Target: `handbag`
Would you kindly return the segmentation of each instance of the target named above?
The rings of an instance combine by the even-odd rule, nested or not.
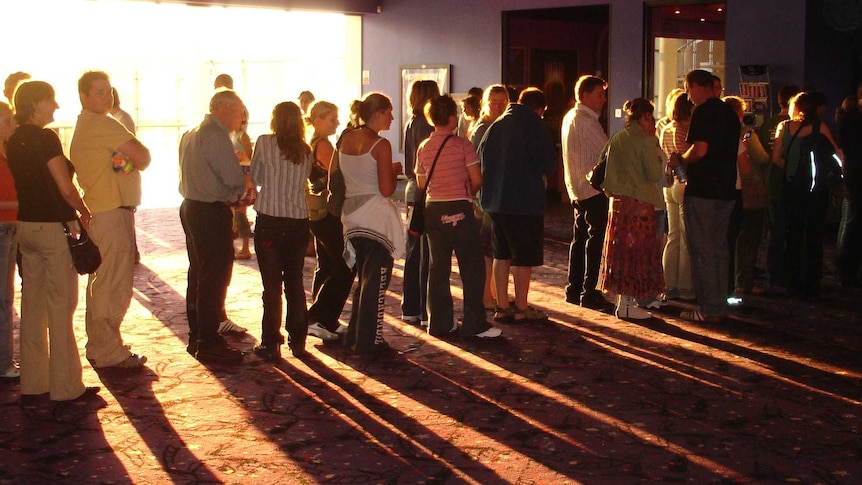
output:
[[[426,195],[426,189],[416,191],[416,197],[413,208],[408,217],[408,233],[415,236],[419,236],[425,233],[425,219],[424,215]],[[427,188],[430,183],[435,167],[443,148],[448,140],[455,135],[449,135],[442,142],[436,154],[428,174],[425,187]]]
[[[76,237],[66,222],[63,222],[64,229],[74,266],[79,275],[94,273],[99,267],[102,260],[99,249],[89,236],[83,225],[78,217],[77,222],[81,233]]]
[[[605,179],[608,156],[608,151],[606,147],[602,152],[596,165],[586,174],[586,178],[590,185],[596,190],[603,191],[602,185]]]

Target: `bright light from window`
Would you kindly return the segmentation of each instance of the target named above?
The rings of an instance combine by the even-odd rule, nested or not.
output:
[[[230,74],[250,113],[249,133],[252,140],[269,131],[269,117],[273,106],[282,101],[295,100],[302,90],[311,90],[317,98],[332,101],[342,108],[339,114],[344,122],[350,101],[360,96],[360,17],[337,14],[234,7],[193,7],[181,4],[120,0],[25,0],[4,6],[4,33],[7,39],[35,39],[39,41],[13,42],[0,59],[0,77],[22,70],[53,85],[60,108],[55,115],[56,125],[67,148],[80,107],[76,84],[84,70],[106,70],[119,93],[122,108],[132,114],[138,126],[138,137],[153,153],[153,163],[143,175],[145,207],[178,205],[180,199],[176,189],[177,144],[180,133],[203,120],[213,88],[212,79],[221,72]]]

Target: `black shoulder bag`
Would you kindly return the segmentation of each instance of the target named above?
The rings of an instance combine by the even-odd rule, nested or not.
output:
[[[416,200],[408,218],[408,232],[415,236],[419,236],[425,233],[425,219],[424,215],[426,196],[426,190],[429,185],[438,159],[446,143],[453,135],[449,135],[443,141],[435,156],[427,177],[425,188],[417,191]]]
[[[77,272],[81,275],[93,273],[98,269],[102,261],[99,249],[96,245],[90,238],[79,218],[77,222],[81,233],[76,237],[67,222],[63,222],[65,232],[73,263]]]

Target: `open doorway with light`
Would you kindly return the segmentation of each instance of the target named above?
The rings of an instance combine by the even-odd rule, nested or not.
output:
[[[646,95],[655,105],[657,118],[665,115],[665,99],[674,88],[682,88],[685,74],[694,69],[703,69],[725,80],[725,34],[726,4],[713,2],[662,1],[646,3],[645,79]]]
[[[30,0],[13,2],[4,9],[4,32],[8,39],[31,39],[35,28],[45,41],[6,49],[0,60],[0,78],[18,70],[30,73],[33,79],[48,81],[55,89],[59,109],[52,124],[68,147],[80,108],[76,82],[85,70],[101,70],[108,73],[121,101],[121,107],[134,117],[138,138],[151,150],[153,162],[143,174],[143,207],[177,207],[181,200],[177,188],[178,141],[183,132],[203,121],[213,89],[213,78],[220,73],[230,73],[250,115],[248,132],[253,142],[261,134],[268,133],[272,108],[281,101],[296,101],[300,91],[311,90],[317,99],[329,100],[339,106],[342,123],[346,120],[350,102],[361,94],[361,17],[357,15],[232,6],[194,6],[173,2],[114,0]]]

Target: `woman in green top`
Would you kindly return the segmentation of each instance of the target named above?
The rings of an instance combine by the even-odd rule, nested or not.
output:
[[[658,183],[665,168],[655,131],[654,107],[651,102],[643,98],[626,101],[623,107],[626,114],[626,127],[611,138],[605,148],[608,160],[603,188],[610,198],[608,226],[604,243],[599,285],[600,289],[619,294],[616,312],[617,318],[650,319],[648,312],[636,306],[636,299],[651,299],[665,288],[661,261],[661,250],[656,236],[657,226],[655,208],[664,204]]]

